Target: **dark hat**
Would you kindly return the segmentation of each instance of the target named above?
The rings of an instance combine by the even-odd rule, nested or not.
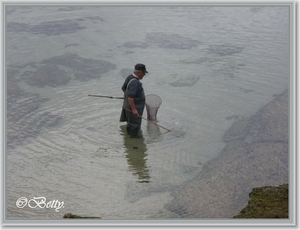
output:
[[[141,71],[145,73],[148,73],[147,69],[146,71],[146,66],[143,64],[136,64],[135,66],[135,70],[137,70]]]

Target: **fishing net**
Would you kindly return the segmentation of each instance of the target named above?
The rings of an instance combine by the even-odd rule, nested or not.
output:
[[[156,121],[157,119],[157,113],[159,108],[162,103],[162,102],[161,98],[157,95],[153,94],[150,94],[146,96],[146,101],[145,101],[147,113],[147,119],[152,121]]]

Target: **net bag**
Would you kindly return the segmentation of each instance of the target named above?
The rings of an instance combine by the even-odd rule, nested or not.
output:
[[[161,98],[157,95],[153,94],[150,94],[146,96],[146,101],[145,101],[147,113],[147,119],[152,121],[156,121],[157,119],[157,113],[159,108],[162,103],[162,102]]]

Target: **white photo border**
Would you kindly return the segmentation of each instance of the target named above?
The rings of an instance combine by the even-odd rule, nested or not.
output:
[[[176,227],[183,226],[191,227],[193,226],[212,227],[265,227],[295,227],[297,223],[298,207],[298,203],[297,194],[298,190],[297,177],[298,173],[297,164],[299,159],[297,155],[298,125],[297,117],[298,113],[298,96],[297,94],[298,82],[296,78],[297,70],[296,64],[297,48],[297,37],[296,22],[297,14],[295,1],[202,1],[153,1],[149,2],[143,1],[75,1],[68,0],[60,1],[13,1],[1,1],[1,24],[2,34],[1,38],[2,60],[1,64],[2,74],[2,85],[0,95],[2,96],[1,105],[2,111],[1,115],[2,125],[1,139],[2,153],[1,162],[2,168],[1,177],[2,191],[1,202],[2,206],[1,213],[1,222],[2,226],[108,226],[110,227],[115,226],[119,227],[132,226]],[[241,5],[245,6],[249,5],[262,6],[266,5],[270,6],[283,5],[289,6],[290,12],[290,83],[289,87],[290,97],[290,114],[289,125],[290,129],[289,148],[290,153],[289,164],[290,177],[289,180],[289,219],[195,219],[181,219],[159,220],[79,220],[72,219],[52,220],[6,220],[6,200],[5,187],[7,182],[5,177],[6,161],[5,155],[6,151],[6,80],[5,47],[5,5],[19,5],[72,5],[76,4],[85,5],[141,5],[145,6],[164,5],[203,5],[224,6]]]

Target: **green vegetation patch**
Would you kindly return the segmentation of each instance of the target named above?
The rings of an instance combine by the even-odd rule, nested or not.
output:
[[[254,188],[249,195],[250,199],[247,206],[241,211],[239,215],[234,216],[233,218],[288,218],[288,199],[289,195],[288,184],[284,184],[277,187],[272,187],[270,186],[258,188]]]

